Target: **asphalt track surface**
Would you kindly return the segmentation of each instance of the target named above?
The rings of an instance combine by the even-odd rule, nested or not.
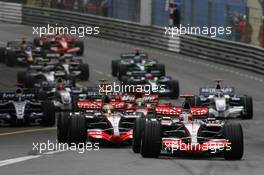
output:
[[[98,151],[87,151],[82,154],[77,151],[68,151],[58,152],[50,151],[40,154],[33,150],[33,143],[39,142],[56,141],[56,132],[55,128],[44,128],[36,126],[28,127],[0,127],[0,175],[12,175],[16,174],[25,175],[31,174],[48,175],[82,174],[97,175],[169,175],[173,174],[182,175],[264,175],[264,126],[264,92],[264,77],[253,73],[231,67],[204,61],[197,59],[162,51],[144,48],[149,53],[151,57],[156,58],[166,65],[167,74],[179,80],[180,84],[181,92],[197,93],[200,86],[211,84],[213,79],[220,78],[224,79],[225,83],[236,87],[241,94],[247,94],[252,96],[254,100],[254,120],[249,120],[241,121],[243,126],[245,147],[243,160],[239,161],[226,161],[222,158],[216,157],[184,156],[179,157],[161,156],[156,159],[143,159],[140,155],[134,154],[130,148],[124,147],[110,147],[102,148]],[[120,53],[129,51],[137,46],[111,41],[86,37],[85,40],[85,53],[84,60],[90,64],[91,78],[88,82],[83,82],[82,85],[91,85],[96,83],[98,79],[116,80],[110,74],[110,68],[111,60],[118,58]],[[25,26],[0,23],[0,45],[10,40],[14,40],[23,36],[32,39],[32,28]],[[24,69],[19,67],[13,68],[9,68],[0,63],[0,88],[3,90],[14,88],[16,81],[16,71]]]

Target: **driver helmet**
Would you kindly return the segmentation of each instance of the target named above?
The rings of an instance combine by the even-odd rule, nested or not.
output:
[[[216,91],[215,96],[218,97],[223,97],[224,95],[224,94],[221,90],[217,90],[219,91]]]
[[[135,56],[139,56],[140,54],[140,53],[139,49],[136,49]]]
[[[102,111],[103,109],[103,113],[105,113],[109,114],[113,113],[114,108],[113,107],[111,104],[106,104],[105,106],[104,104]]]
[[[142,58],[138,55],[137,54],[134,58],[135,61],[140,61],[141,59]]]
[[[26,39],[24,38],[23,37],[21,43],[22,45],[26,44]]]
[[[23,92],[23,90],[19,88],[20,89],[17,89],[15,93],[17,94],[15,95],[19,97],[22,96]]]
[[[138,98],[137,100],[136,98],[136,103],[137,107],[144,107],[144,102],[143,98]]]
[[[65,87],[64,83],[62,79],[58,79],[58,81],[56,87],[58,90],[61,90],[65,88]]]
[[[149,73],[148,72],[145,76],[145,79],[148,80],[152,80],[154,78],[153,74]]]

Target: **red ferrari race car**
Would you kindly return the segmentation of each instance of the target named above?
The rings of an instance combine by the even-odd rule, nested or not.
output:
[[[184,153],[197,154],[223,155],[226,160],[240,160],[243,155],[243,132],[240,124],[222,120],[218,120],[215,118],[209,118],[209,110],[205,107],[191,107],[189,100],[186,100],[191,97],[184,95],[183,98],[186,98],[182,106],[174,106],[167,104],[159,105],[155,107],[156,114],[150,119],[143,120],[137,119],[134,126],[133,135],[133,149],[136,153],[140,152],[143,157],[157,157],[162,153],[176,154],[176,155]]]
[[[39,38],[34,38],[34,40],[33,42],[35,46],[38,46],[43,48],[44,52],[44,54],[48,52],[63,53],[76,53],[77,56],[82,56],[84,52],[84,45],[83,41],[79,41],[75,38],[70,36],[64,35],[44,35]]]

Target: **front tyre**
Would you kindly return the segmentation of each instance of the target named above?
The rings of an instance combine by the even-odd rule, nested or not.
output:
[[[80,67],[81,74],[80,75],[80,79],[83,81],[88,81],[89,79],[90,74],[89,69],[89,65],[87,64],[81,64]]]
[[[43,115],[44,113],[42,120],[42,125],[45,126],[54,126],[55,124],[55,108],[54,104],[50,101],[44,101],[43,103],[42,101],[42,105]]]
[[[141,149],[141,153],[142,157],[153,158],[158,157],[160,153],[162,144],[161,141],[161,126],[159,122],[157,121],[146,120],[145,122],[145,126],[144,131],[142,136]]]
[[[141,145],[142,134],[144,129],[145,118],[137,118],[135,121],[134,125],[133,126],[133,134],[132,149],[134,152],[135,153],[140,153],[140,149]]]
[[[68,140],[69,144],[82,144],[86,143],[87,137],[86,122],[86,118],[84,116],[80,115],[74,115],[70,117],[69,122],[69,127]]]
[[[59,143],[67,143],[68,132],[69,118],[68,113],[62,112],[60,112],[58,117],[57,130],[57,139]]]
[[[224,139],[228,140],[230,144],[230,149],[225,149],[224,154],[224,158],[227,160],[239,160],[243,157],[244,149],[243,133],[242,126],[238,123],[234,123],[228,122],[226,123],[225,123],[222,129],[222,134]]]

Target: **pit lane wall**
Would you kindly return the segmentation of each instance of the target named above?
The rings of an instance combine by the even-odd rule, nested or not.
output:
[[[131,22],[109,18],[74,12],[60,10],[47,8],[43,8],[28,6],[22,6],[21,12],[17,11],[9,11],[13,14],[17,12],[18,16],[22,11],[22,24],[33,26],[44,26],[48,24],[62,26],[96,26],[100,27],[100,34],[98,37],[142,46],[151,47],[157,49],[166,50],[191,56],[198,59],[202,59],[219,63],[247,70],[264,75],[264,49],[249,45],[204,36],[192,35],[185,35],[170,37],[165,34],[165,29],[161,27],[143,25],[139,23]],[[10,9],[8,6],[6,9]]]

